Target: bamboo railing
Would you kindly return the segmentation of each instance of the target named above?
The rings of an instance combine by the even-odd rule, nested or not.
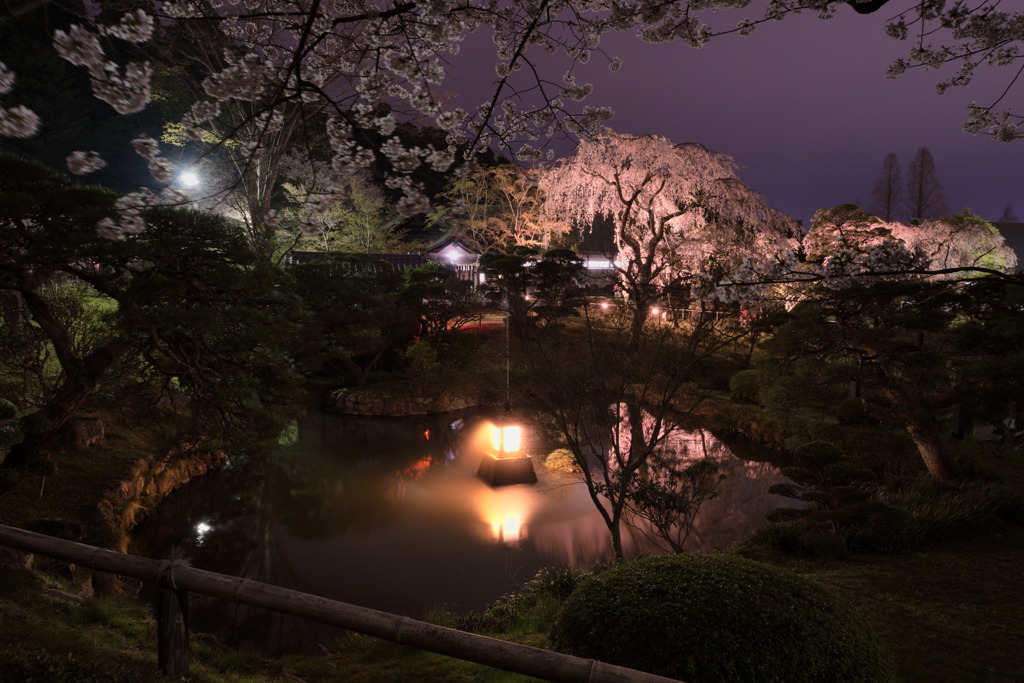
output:
[[[401,644],[548,680],[571,683],[666,683],[672,679],[614,665],[460,631],[381,611],[340,602],[263,583],[181,565],[130,555],[7,526],[0,525],[0,544],[124,576],[156,582],[161,590],[158,630],[158,667],[163,673],[178,676],[188,673],[187,597],[189,591],[275,611],[335,626]]]

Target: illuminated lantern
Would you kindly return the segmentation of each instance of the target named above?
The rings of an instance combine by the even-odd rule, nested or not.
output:
[[[490,426],[490,446],[485,453],[478,471],[478,476],[491,486],[501,486],[513,484],[535,483],[537,478],[530,455],[522,452],[522,427],[509,420],[499,420]]]
[[[491,425],[491,440],[493,448],[497,457],[506,457],[507,454],[515,453],[520,450],[521,440],[521,428],[519,425],[508,423]]]

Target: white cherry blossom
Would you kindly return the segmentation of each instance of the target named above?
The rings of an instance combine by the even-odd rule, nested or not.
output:
[[[74,174],[81,175],[92,173],[106,166],[106,162],[100,156],[96,151],[75,151],[68,156],[66,160],[69,171]]]

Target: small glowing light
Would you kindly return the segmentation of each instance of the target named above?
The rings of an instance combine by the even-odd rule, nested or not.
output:
[[[201,537],[208,533],[208,532],[212,530],[211,526],[204,522],[200,522],[195,527],[197,534]]]
[[[179,179],[182,185],[186,187],[193,188],[198,186],[200,182],[198,174],[191,170],[180,173]]]
[[[491,439],[494,450],[500,453],[510,453],[520,450],[521,428],[515,425],[499,426],[494,425],[491,429]]]
[[[650,310],[651,315],[656,316],[660,315],[661,311],[658,307],[652,307]]]
[[[601,302],[600,306],[602,310],[608,310],[609,306],[608,302]]]

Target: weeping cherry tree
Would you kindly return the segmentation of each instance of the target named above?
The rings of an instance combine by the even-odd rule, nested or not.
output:
[[[635,136],[608,132],[580,143],[575,154],[544,174],[541,183],[550,213],[576,223],[587,233],[595,220],[608,215],[614,220],[616,254],[614,259],[621,290],[633,306],[632,340],[640,334],[650,306],[670,287],[687,287],[699,291],[734,270],[745,260],[765,258],[797,249],[796,222],[770,206],[762,195],[744,185],[736,175],[734,159],[694,143],[675,144],[665,138],[651,135]]]

